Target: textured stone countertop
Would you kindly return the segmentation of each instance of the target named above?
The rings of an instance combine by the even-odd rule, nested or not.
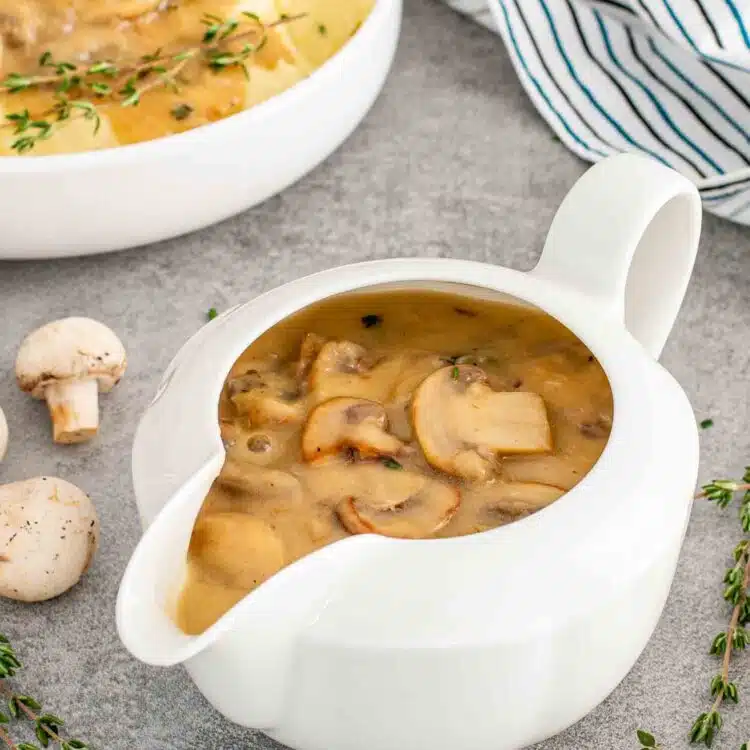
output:
[[[346,262],[402,255],[471,258],[528,270],[536,260],[554,209],[586,166],[557,142],[524,96],[499,39],[431,0],[407,0],[404,28],[396,63],[382,96],[358,131],[334,156],[297,185],[252,211],[199,233],[153,247],[101,257],[57,262],[0,264],[0,297],[4,318],[0,331],[0,401],[10,423],[11,445],[0,472],[2,483],[41,474],[59,475],[83,487],[96,501],[103,528],[101,549],[86,581],[58,600],[32,607],[0,602],[0,629],[10,636],[25,662],[23,688],[41,699],[98,750],[218,750],[279,747],[261,735],[232,726],[207,705],[181,668],[156,669],[137,664],[121,646],[114,628],[114,603],[121,574],[139,535],[130,476],[130,447],[138,417],[153,395],[160,375],[180,344],[204,322],[208,307],[224,309],[294,277]],[[716,668],[706,649],[726,621],[720,580],[739,529],[735,516],[698,503],[694,511],[671,596],[656,633],[632,672],[600,707],[567,732],[538,746],[540,750],[628,750],[635,747],[635,726],[651,727],[668,750],[687,747],[685,736],[694,717],[707,705],[707,685]],[[737,473],[750,461],[750,346],[750,231],[707,216],[696,271],[663,361],[689,394],[699,419],[712,416],[716,425],[702,434],[702,478]],[[20,339],[31,327],[68,314],[85,314],[109,323],[122,336],[131,358],[128,374],[118,388],[102,401],[103,429],[94,443],[68,448],[52,446],[45,407],[19,395],[11,370]],[[750,737],[750,682],[743,680],[744,701],[727,711],[720,747],[735,750]]]

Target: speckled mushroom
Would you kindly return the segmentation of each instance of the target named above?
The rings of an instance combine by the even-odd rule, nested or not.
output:
[[[89,440],[97,433],[99,425],[98,391],[109,392],[119,381],[126,370],[126,353],[121,341],[107,326],[89,318],[71,317],[49,323],[29,334],[22,343],[16,359],[16,376],[19,387],[36,398],[46,400],[52,421],[54,441],[58,443],[75,443]]]
[[[90,498],[80,489],[67,481],[53,477],[38,477],[0,486],[0,596],[27,602],[43,601],[60,595],[75,585],[90,566],[98,545],[99,527],[96,511]]]

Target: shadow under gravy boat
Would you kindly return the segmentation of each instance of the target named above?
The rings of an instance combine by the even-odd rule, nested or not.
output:
[[[609,158],[589,169],[564,200],[550,229],[541,260],[530,274],[457,259],[396,259],[340,267],[294,281],[235,308],[203,327],[178,353],[137,430],[133,452],[133,478],[144,534],[124,574],[117,603],[117,625],[122,642],[140,660],[159,667],[182,663],[204,696],[230,721],[256,728],[297,750],[515,750],[555,734],[585,715],[608,695],[631,668],[654,630],[670,588],[690,512],[698,465],[698,439],[694,416],[682,389],[656,361],[678,313],[693,265],[700,231],[701,209],[697,191],[684,177],[644,157],[628,154]],[[195,518],[225,459],[216,410],[225,375],[245,348],[272,325],[314,302],[346,291],[396,288],[445,288],[465,295],[511,300],[541,308],[571,329],[595,354],[609,378],[615,402],[610,441],[592,471],[559,501],[522,520],[481,534],[438,540],[400,540],[372,535],[354,536],[324,548],[286,567],[242,600],[202,635],[188,636],[178,629],[171,614],[185,573],[186,552]]]

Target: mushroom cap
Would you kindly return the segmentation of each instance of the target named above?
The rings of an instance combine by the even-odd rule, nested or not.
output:
[[[0,486],[0,596],[27,602],[42,601],[58,596],[75,585],[88,568],[98,545],[99,527],[96,511],[89,497],[75,486],[61,479],[52,477],[37,477],[31,479]]]
[[[44,389],[48,384],[62,381],[95,378],[102,392],[107,392],[113,388],[125,372],[127,363],[125,350],[122,343],[113,331],[103,324],[92,319],[79,317],[71,317],[51,322],[32,332],[23,341],[18,352],[15,365],[17,382],[21,390],[28,392],[35,398],[44,398]]]
[[[302,453],[305,460],[310,461],[335,453],[347,447],[356,449],[362,457],[397,454],[403,446],[400,440],[387,433],[388,420],[385,409],[380,403],[370,400],[345,397],[336,397],[317,405],[310,414],[302,434]]]
[[[219,580],[222,584],[246,590],[251,590],[266,580],[285,565],[285,550],[282,540],[267,523],[246,513],[224,512],[205,515],[196,522],[190,542],[191,558],[212,578]]]
[[[549,452],[552,448],[552,438],[543,398],[536,393],[495,391],[487,385],[485,372],[478,367],[467,365],[456,365],[442,368],[426,378],[415,391],[412,403],[412,422],[417,439],[428,462],[435,468],[449,474],[469,479],[483,479],[489,474],[490,460],[495,454],[509,455]]]
[[[273,366],[269,367],[268,363],[252,362],[242,372],[228,379],[226,388],[228,396],[238,412],[247,415],[251,424],[255,426],[293,423],[301,421],[304,412],[298,385],[293,374],[278,369],[278,363],[274,362]]]
[[[217,479],[218,483],[228,488],[259,498],[286,498],[293,499],[299,497],[301,492],[301,486],[299,480],[293,475],[283,470],[257,466],[228,456]]]
[[[517,519],[535,512],[558,500],[566,492],[562,488],[552,485],[534,482],[503,482],[494,484],[487,484],[478,489],[474,490],[472,499],[475,505],[478,501],[483,505],[485,520],[489,526],[496,526],[508,521]]]
[[[0,462],[4,457],[7,449],[8,441],[8,425],[2,408],[0,408]]]
[[[422,475],[399,469],[392,469],[378,463],[341,467],[349,473],[344,500],[337,506],[337,513],[344,527],[352,534],[375,533],[390,537],[415,539],[429,537],[446,525],[457,511],[461,501],[460,490],[456,487]]]
[[[321,346],[315,359],[309,367],[308,386],[314,403],[319,403],[337,397],[344,396],[368,399],[381,402],[386,401],[394,383],[402,372],[404,365],[403,357],[395,356],[383,357],[381,353],[368,350],[358,344],[345,340],[331,340]]]

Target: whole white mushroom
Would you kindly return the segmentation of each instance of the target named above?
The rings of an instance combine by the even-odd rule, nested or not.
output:
[[[0,462],[4,457],[7,449],[8,441],[8,428],[6,419],[2,408],[0,408]]]
[[[98,393],[110,391],[119,381],[126,369],[126,353],[121,341],[107,326],[88,318],[71,317],[49,323],[29,334],[22,343],[16,359],[16,376],[19,387],[36,398],[46,400],[52,421],[54,441],[58,443],[74,443],[86,441],[96,434],[99,424]]]
[[[60,595],[75,585],[90,566],[98,545],[99,525],[95,509],[89,497],[75,485],[55,477],[38,477],[0,486],[0,596],[27,602],[43,601]]]

